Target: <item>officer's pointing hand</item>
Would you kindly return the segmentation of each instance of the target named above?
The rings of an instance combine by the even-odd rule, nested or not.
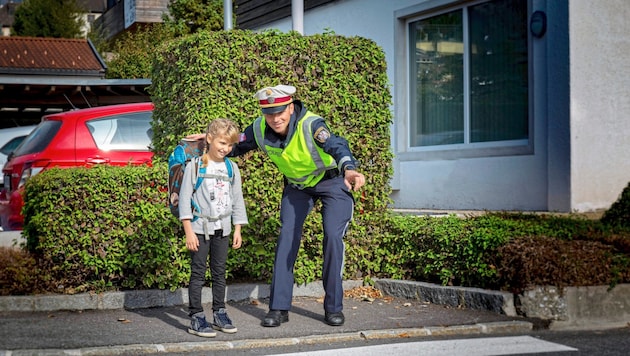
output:
[[[365,183],[365,179],[364,175],[354,170],[346,170],[344,174],[344,182],[348,188],[349,190],[353,190],[353,186],[354,187],[354,191],[358,191]]]

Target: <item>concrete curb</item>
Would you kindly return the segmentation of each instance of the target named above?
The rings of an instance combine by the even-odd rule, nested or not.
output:
[[[174,291],[166,290],[136,290],[116,292],[94,293],[84,293],[72,295],[44,295],[22,296],[0,296],[0,311],[17,311],[21,312],[36,311],[85,310],[136,309],[184,305],[188,303],[188,288],[181,288]],[[240,301],[250,299],[260,299],[269,297],[270,292],[268,284],[233,284],[226,287],[226,300],[231,301]],[[319,297],[324,295],[324,290],[321,281],[299,286],[294,286],[294,297]],[[202,303],[210,303],[212,299],[211,287],[204,287],[202,291]],[[350,289],[362,285],[362,281],[344,281],[343,289]]]
[[[286,338],[264,339],[250,339],[234,341],[213,341],[155,344],[140,344],[117,346],[94,347],[77,349],[38,349],[32,350],[26,349],[11,351],[9,356],[17,356],[39,354],[43,354],[51,356],[58,355],[71,355],[75,356],[90,355],[118,355],[130,353],[176,353],[217,351],[300,345],[309,345],[323,343],[330,343],[365,340],[370,339],[401,338],[422,336],[459,335],[474,335],[478,334],[528,332],[532,330],[532,324],[528,322],[514,321],[512,322],[499,322],[460,326],[378,330],[368,330],[350,333],[343,333]]]
[[[487,290],[477,288],[457,287],[443,286],[422,282],[390,280],[388,279],[380,279],[375,282],[376,287],[380,290],[389,295],[402,298],[423,300],[431,303],[456,307],[462,307],[475,310],[486,310],[510,316],[518,316],[515,307],[513,294],[506,292]]]

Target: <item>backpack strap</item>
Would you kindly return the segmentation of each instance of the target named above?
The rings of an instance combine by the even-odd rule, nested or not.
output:
[[[196,182],[194,186],[193,193],[193,195],[196,191],[201,185],[206,173],[206,167],[200,167],[199,160],[197,156],[194,160],[195,167],[195,171],[197,176]]]
[[[227,157],[223,157],[225,162],[228,175],[229,178],[232,183],[233,181],[233,169],[231,160]]]
[[[201,167],[199,161],[199,157],[192,157],[190,163],[194,164],[192,181],[196,181],[193,187],[191,202],[191,205],[193,213],[193,222],[199,218],[195,213],[196,211],[200,211],[200,206],[194,201],[194,195],[197,190],[201,185],[206,171],[206,167]]]

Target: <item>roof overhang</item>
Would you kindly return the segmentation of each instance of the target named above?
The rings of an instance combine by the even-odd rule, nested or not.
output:
[[[72,110],[70,109],[137,102],[147,102],[152,100],[146,89],[151,85],[150,79],[101,79],[73,77],[75,78],[47,76],[17,76],[0,76],[0,119],[9,118],[15,119],[24,116],[32,117],[50,112]]]

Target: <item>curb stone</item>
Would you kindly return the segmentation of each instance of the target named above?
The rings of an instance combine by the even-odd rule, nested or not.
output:
[[[100,355],[105,356],[132,353],[179,353],[245,349],[300,345],[310,345],[314,344],[392,338],[403,338],[434,335],[467,335],[497,333],[528,332],[532,330],[532,323],[519,321],[512,322],[501,322],[462,326],[377,330],[368,330],[350,333],[343,333],[287,338],[265,339],[252,339],[233,341],[189,342],[157,344],[138,344],[118,346],[95,347],[76,349],[42,349],[6,351],[0,353],[7,356],[22,356],[38,354],[44,354],[49,356],[62,355],[84,356],[91,355]]]

